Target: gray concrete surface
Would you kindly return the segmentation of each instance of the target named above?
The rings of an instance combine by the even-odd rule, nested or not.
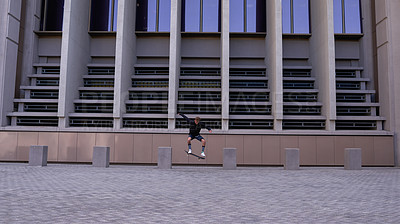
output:
[[[110,147],[104,146],[94,146],[93,148],[92,165],[95,167],[103,167],[105,168],[109,167],[110,161]]]
[[[362,149],[360,148],[345,148],[344,151],[344,169],[349,170],[361,170],[362,168]]]
[[[300,159],[300,153],[298,148],[285,148],[285,159],[284,168],[287,170],[297,170],[299,169]]]
[[[48,146],[32,145],[34,146],[30,146],[29,153],[29,165],[32,166],[47,166],[48,150]]]
[[[235,148],[224,148],[223,151],[223,168],[225,169],[232,170],[237,168],[237,149]]]
[[[280,167],[239,167],[235,170],[224,170],[220,167],[175,166],[170,170],[161,170],[154,166],[123,166],[112,165],[107,169],[97,168],[87,165],[50,164],[46,167],[34,167],[23,164],[0,163],[0,211],[1,223],[325,223],[400,223],[400,169],[392,168],[364,168],[360,171],[345,170],[341,167],[317,168],[302,167],[300,171],[288,171]]]
[[[158,162],[157,164],[159,169],[171,169],[172,167],[172,148],[170,147],[159,147],[158,150]]]

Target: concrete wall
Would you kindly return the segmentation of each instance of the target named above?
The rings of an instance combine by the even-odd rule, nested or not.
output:
[[[284,161],[284,148],[300,148],[300,165],[344,165],[344,148],[362,148],[363,165],[382,166],[393,166],[393,136],[291,136],[281,135],[277,136],[269,135],[229,135],[207,134],[203,135],[207,141],[206,154],[206,159],[200,161],[193,157],[188,157],[183,150],[187,149],[187,134],[141,134],[107,133],[24,132],[0,132],[0,161],[29,161],[29,145],[45,145],[49,146],[48,162],[91,162],[93,145],[110,146],[111,153],[110,162],[114,163],[143,164],[152,164],[157,163],[157,147],[172,147],[173,152],[172,163],[177,164],[197,164],[222,165],[223,148],[237,148],[237,164],[242,165],[282,165]],[[193,141],[192,148],[196,154],[201,151],[201,144]]]
[[[0,13],[0,106],[0,125],[3,126],[7,125],[7,113],[12,112],[13,110],[13,102],[15,87],[17,68],[17,63],[19,42],[20,30],[21,8],[21,0],[6,0],[1,2]]]
[[[399,134],[400,130],[400,120],[398,114],[400,110],[400,79],[399,75],[400,69],[400,41],[399,37],[400,33],[400,28],[398,24],[400,17],[398,11],[400,7],[400,2],[393,0],[385,0],[379,1],[375,0],[376,25],[377,53],[378,80],[379,90],[379,100],[382,106],[381,113],[386,119],[385,128],[394,132],[395,140],[395,160],[396,166],[400,166],[400,151],[399,147],[400,143],[400,138]]]

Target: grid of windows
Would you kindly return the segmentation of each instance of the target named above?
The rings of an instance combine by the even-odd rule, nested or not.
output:
[[[220,0],[183,0],[182,3],[182,32],[220,32]]]
[[[63,16],[64,8],[64,0],[42,0],[42,11],[41,9],[42,15],[41,13],[40,29],[42,31],[62,31]]]
[[[92,0],[91,2],[90,21],[90,30],[93,31],[116,31],[117,27],[117,18],[118,0]]]
[[[255,0],[230,0],[229,6],[230,8],[230,32],[265,32],[265,1]]]
[[[309,0],[282,0],[282,21],[283,33],[310,33],[309,16]]]
[[[170,18],[171,4],[171,0],[138,0],[137,2],[136,31],[159,32],[170,32]]]
[[[334,29],[335,33],[362,33],[361,24],[361,17],[360,0],[334,0]]]

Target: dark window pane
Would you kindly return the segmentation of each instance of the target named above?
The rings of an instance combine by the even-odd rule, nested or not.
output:
[[[41,18],[44,20],[44,30],[49,31],[61,31],[62,29],[63,20],[64,4],[64,0],[47,0],[45,4],[46,4],[45,12],[44,14],[45,18]]]
[[[361,33],[361,29],[360,18],[361,20],[360,9],[359,0],[345,0],[345,32],[348,33]]]
[[[185,2],[185,31],[188,32],[199,32],[200,30],[200,0],[188,0],[186,1]]]
[[[294,0],[293,3],[293,7],[294,13],[293,11],[294,25],[294,33],[309,33],[309,13],[308,0]]]
[[[147,0],[137,0],[136,17],[136,30],[139,31],[147,31],[147,19],[148,21],[147,14],[147,9],[148,5]]]
[[[246,32],[256,32],[256,0],[247,0],[247,12],[246,10],[247,16],[247,28]]]
[[[112,31],[117,31],[117,23],[118,7],[118,0],[114,0],[114,8],[113,23],[113,27]]]
[[[291,23],[290,0],[282,0],[282,23],[283,33],[291,33]]]
[[[343,23],[342,16],[342,0],[334,0],[333,5],[334,3],[334,32],[337,33],[343,33],[343,28],[342,21]]]
[[[157,3],[156,5],[157,0],[146,0],[148,1],[147,14],[147,31],[153,32],[156,31],[156,19]]]
[[[170,18],[171,4],[171,0],[160,0],[159,13],[159,31],[164,32],[169,32],[170,30]]]
[[[108,29],[108,23],[109,5],[109,0],[92,0],[91,4],[90,23],[90,30],[93,31],[107,31]]]
[[[243,0],[230,0],[229,6],[230,8],[230,21],[229,25],[230,29],[230,32],[244,32],[244,4]]]
[[[219,14],[219,1],[217,0],[203,0],[203,32],[218,32]]]

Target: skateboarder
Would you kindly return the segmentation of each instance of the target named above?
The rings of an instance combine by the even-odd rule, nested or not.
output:
[[[212,131],[210,127],[206,126],[204,122],[200,122],[200,117],[197,117],[193,120],[188,118],[188,117],[181,113],[178,113],[178,115],[182,116],[190,125],[189,133],[188,138],[188,142],[187,140],[188,146],[188,153],[191,153],[191,141],[194,139],[196,139],[202,143],[202,151],[201,156],[205,157],[205,153],[204,153],[206,142],[206,141],[200,134],[201,129],[204,128],[209,129],[207,130],[211,133]]]

